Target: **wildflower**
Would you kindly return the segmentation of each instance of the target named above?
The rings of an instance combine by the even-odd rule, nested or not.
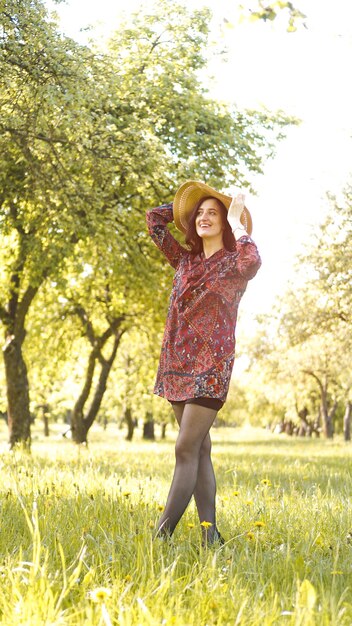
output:
[[[235,491],[232,493],[234,494],[232,495],[236,497],[239,496],[239,491]]]
[[[251,506],[253,503],[253,501],[251,500],[247,500],[246,503],[247,506]]]
[[[247,531],[246,537],[248,541],[250,541],[254,540],[255,536],[253,532],[249,531],[248,533]]]
[[[187,524],[188,528],[192,529],[193,527],[194,529],[194,523],[191,523],[191,522]]]
[[[98,603],[103,603],[107,598],[111,596],[111,591],[109,588],[103,587],[99,587],[94,590],[93,590],[89,593],[89,597],[93,602]]]
[[[202,523],[201,521],[201,526],[202,526],[206,529],[211,528],[213,524],[212,523],[207,521],[203,521]]]
[[[128,574],[127,574],[124,579],[127,583],[128,582],[132,581],[132,576]]]
[[[267,486],[271,486],[272,484],[270,480],[266,478],[261,480],[261,484]]]
[[[265,523],[263,521],[259,520],[255,522],[254,521],[254,526],[258,528],[261,528],[265,526]]]
[[[149,528],[154,528],[155,525],[153,521],[149,521]]]
[[[164,506],[162,505],[158,505],[158,509],[160,512],[164,510]]]
[[[124,491],[122,494],[123,496],[127,498],[128,497],[132,494],[131,493],[130,491]]]

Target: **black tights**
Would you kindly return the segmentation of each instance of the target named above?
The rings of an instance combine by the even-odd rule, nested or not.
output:
[[[209,431],[215,419],[217,411],[213,409],[194,404],[187,404],[179,403],[173,406],[174,413],[180,428],[175,448],[175,454],[176,460],[173,478],[164,511],[158,523],[158,535],[171,535],[187,507],[193,494],[195,499],[200,522],[210,522],[211,526],[202,528],[204,540],[209,543],[221,538],[216,528],[215,506],[216,482],[211,457],[211,440]]]

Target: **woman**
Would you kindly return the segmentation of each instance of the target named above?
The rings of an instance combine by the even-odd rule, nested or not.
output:
[[[175,449],[176,460],[174,474],[165,508],[158,524],[158,536],[171,535],[194,494],[200,522],[206,522],[202,527],[204,543],[223,542],[216,525],[215,501],[216,483],[211,458],[211,441],[209,432],[219,410],[226,400],[234,359],[237,309],[249,279],[253,278],[261,264],[257,249],[250,236],[252,225],[250,213],[244,205],[244,197],[241,193],[233,199],[198,181],[188,181],[179,188],[173,202],[147,212],[148,229],[153,240],[176,270],[173,285],[154,394],[164,397],[171,403],[180,428]],[[179,230],[185,234],[186,249],[171,234],[167,225],[174,220]]]

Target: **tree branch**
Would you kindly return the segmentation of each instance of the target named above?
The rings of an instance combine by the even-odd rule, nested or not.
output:
[[[51,145],[56,144],[64,145],[71,144],[66,138],[62,138],[58,137],[56,138],[52,138],[48,137],[42,133],[37,134],[33,133],[31,134],[28,132],[23,133],[18,129],[7,126],[2,125],[1,128],[3,132],[7,132],[20,138],[23,139],[37,140],[42,141]]]
[[[116,356],[117,350],[121,339],[126,329],[124,329],[115,335],[113,347],[109,358],[105,360],[104,364],[102,366],[99,378],[92,401],[91,405],[84,420],[87,430],[91,427],[99,411],[106,388],[108,377]]]
[[[304,373],[311,376],[317,381],[318,385],[322,393],[324,390],[324,388],[322,383],[316,374],[310,370],[303,370]]]
[[[83,306],[76,304],[74,308],[73,313],[77,314],[82,323],[87,337],[92,346],[96,348],[97,341],[92,322],[90,321],[87,313]]]
[[[26,290],[21,300],[18,305],[15,320],[15,328],[16,332],[22,332],[24,328],[25,320],[27,314],[30,306],[33,300],[39,289],[39,285],[35,287],[30,285]]]

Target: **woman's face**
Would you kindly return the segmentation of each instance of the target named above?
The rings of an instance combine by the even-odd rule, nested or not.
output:
[[[203,238],[220,237],[222,238],[224,228],[222,220],[221,211],[216,199],[207,199],[203,201],[198,210],[195,221],[196,231],[199,237]]]

